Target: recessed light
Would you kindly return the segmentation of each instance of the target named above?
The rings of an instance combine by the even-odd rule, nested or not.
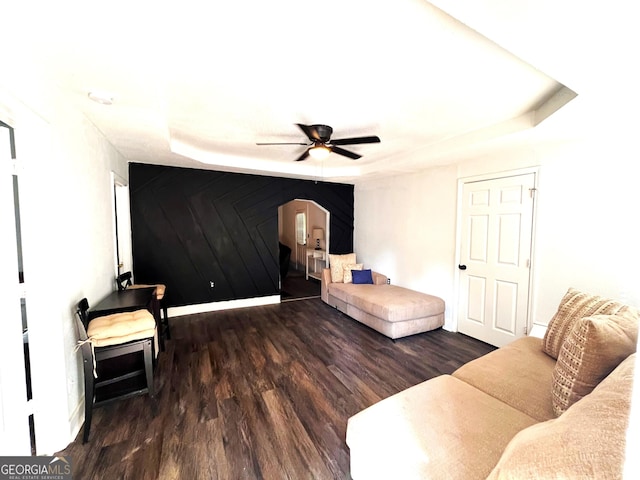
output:
[[[98,91],[90,91],[87,96],[92,100],[100,104],[105,105],[112,105],[114,100],[114,96],[108,92]]]

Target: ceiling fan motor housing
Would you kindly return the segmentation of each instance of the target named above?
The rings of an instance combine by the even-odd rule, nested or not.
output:
[[[315,129],[318,135],[321,142],[325,143],[329,142],[331,136],[333,132],[333,131],[332,127],[325,125],[312,125],[311,127]]]

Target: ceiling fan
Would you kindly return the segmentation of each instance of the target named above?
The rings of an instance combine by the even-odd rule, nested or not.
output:
[[[380,143],[380,137],[374,136],[356,137],[331,140],[331,136],[333,132],[332,127],[325,125],[310,125],[296,124],[305,134],[311,143],[304,142],[262,143],[258,143],[255,145],[303,145],[308,146],[304,153],[295,160],[300,162],[310,156],[316,159],[324,159],[332,152],[342,155],[355,160],[362,156],[342,148],[338,145],[350,145],[372,143]]]

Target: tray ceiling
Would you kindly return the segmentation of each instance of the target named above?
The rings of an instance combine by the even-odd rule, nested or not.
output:
[[[36,18],[23,11],[21,25],[13,34],[25,72],[16,71],[15,89],[25,89],[31,82],[23,82],[29,66],[57,100],[82,112],[128,161],[270,174],[347,181],[369,176],[414,171],[450,161],[459,153],[512,132],[526,131],[575,96],[571,90],[429,2],[414,0],[383,2],[327,0],[321,4],[288,0],[273,2],[240,0],[232,2],[182,2],[173,4],[117,1],[102,5],[70,2],[67,10],[59,5]],[[323,161],[294,162],[305,146],[257,146],[255,142],[289,142],[306,141],[295,123],[332,125],[334,138],[371,135],[380,136],[382,143],[349,147],[363,157],[355,161],[333,154]],[[113,97],[111,106],[92,102],[87,95],[93,91]]]

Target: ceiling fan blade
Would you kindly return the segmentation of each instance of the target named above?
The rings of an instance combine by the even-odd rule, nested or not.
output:
[[[379,137],[375,136],[367,136],[363,137],[359,137],[339,139],[331,140],[330,143],[334,145],[350,145],[357,144],[378,143],[381,141]]]
[[[296,124],[305,134],[311,141],[320,141],[321,139],[320,135],[319,134],[314,126],[309,126],[301,124]]]
[[[304,153],[298,157],[295,161],[302,161],[309,157],[309,149],[306,149]]]
[[[309,145],[308,143],[296,142],[290,143],[292,142],[273,142],[269,143],[256,143],[256,145],[303,145],[307,146]]]
[[[361,155],[355,153],[341,148],[336,146],[332,146],[330,147],[332,151],[332,152],[348,157],[355,160],[356,159],[361,158]]]

